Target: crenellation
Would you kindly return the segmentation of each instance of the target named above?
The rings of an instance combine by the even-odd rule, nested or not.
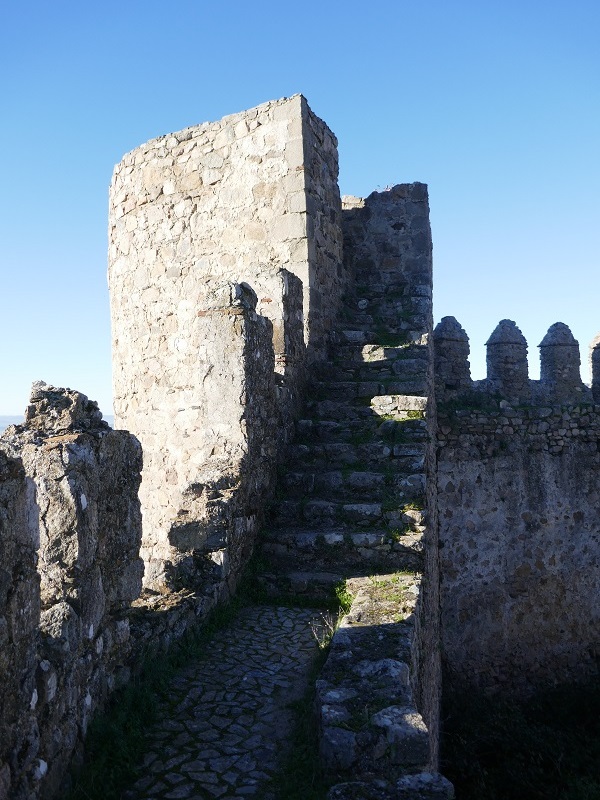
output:
[[[560,321],[551,326],[539,346],[540,350],[540,388],[543,395],[555,402],[572,402],[578,395],[582,398],[588,393],[581,379],[580,370],[580,357],[579,344],[574,338],[568,326]]]
[[[511,405],[541,405],[589,403],[593,402],[592,390],[581,381],[579,346],[568,327],[562,323],[552,325],[540,346],[541,376],[539,381],[528,378],[527,341],[513,320],[501,320],[486,343],[487,353],[487,375],[484,380],[471,381],[469,361],[469,340],[467,334],[454,317],[444,317],[434,330],[436,395],[438,403],[448,402],[469,404],[490,405],[501,403]],[[590,353],[590,364],[593,370],[596,343],[592,342]]]
[[[589,360],[590,362],[590,377],[594,403],[600,403],[600,333],[593,340],[590,346]]]
[[[528,375],[527,348],[527,343],[522,333],[513,321],[505,319],[501,321],[495,329],[486,343],[487,351],[487,387],[490,392],[495,393],[510,401],[523,402],[528,400],[530,395],[530,387]]]
[[[472,386],[469,359],[470,348],[468,335],[453,316],[445,316],[433,331],[435,376],[435,389],[438,402],[455,397],[471,390]]]

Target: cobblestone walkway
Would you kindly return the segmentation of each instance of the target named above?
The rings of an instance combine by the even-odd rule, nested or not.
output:
[[[294,722],[289,703],[302,697],[307,688],[308,671],[319,650],[314,632],[323,618],[313,610],[259,606],[244,609],[230,626],[216,634],[207,646],[206,656],[183,670],[173,683],[170,695],[164,705],[159,726],[151,732],[149,748],[144,760],[144,774],[130,791],[124,794],[124,800],[190,800],[209,798],[228,800],[250,797],[266,800],[283,800],[269,789],[269,782],[277,770]]]

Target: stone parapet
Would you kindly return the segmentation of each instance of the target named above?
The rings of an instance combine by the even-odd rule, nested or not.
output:
[[[503,401],[503,409],[438,409],[438,497],[443,657],[450,673],[463,682],[520,692],[573,680],[580,680],[595,674],[600,646],[596,597],[600,588],[599,508],[600,498],[600,405],[511,407]]]
[[[590,402],[599,392],[600,370],[596,368],[598,347],[596,338],[590,347],[591,386],[587,386],[581,381],[579,345],[566,324],[558,322],[551,326],[540,344],[540,381],[528,379],[527,343],[517,325],[512,320],[502,320],[487,341],[487,377],[479,381],[471,381],[468,361],[469,343],[468,336],[454,317],[445,317],[434,330],[436,395],[438,402],[454,401],[457,406],[504,400],[514,405],[546,404]]]
[[[10,659],[0,690],[0,705],[13,721],[1,720],[7,735],[0,739],[0,780],[8,781],[7,797],[17,800],[56,795],[68,764],[83,738],[93,711],[104,702],[130,652],[128,619],[121,616],[140,592],[143,567],[139,554],[141,519],[137,495],[141,468],[141,450],[135,438],[123,431],[113,431],[101,418],[97,405],[80,393],[35,383],[24,424],[10,427],[0,437],[1,462],[3,466],[2,499],[5,509],[0,547],[4,550],[3,569],[6,579],[0,598],[0,617],[5,619]],[[19,677],[19,689],[10,682]]]

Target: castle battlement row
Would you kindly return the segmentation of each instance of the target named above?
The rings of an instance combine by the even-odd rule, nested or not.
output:
[[[440,401],[462,399],[470,393],[486,394],[519,404],[563,403],[570,404],[600,402],[600,334],[590,344],[591,386],[585,385],[581,378],[580,368],[581,362],[579,344],[566,324],[559,322],[552,325],[540,343],[540,380],[531,380],[529,376],[526,339],[514,321],[506,319],[500,321],[486,343],[487,353],[487,377],[477,382],[471,379],[469,360],[470,347],[468,335],[454,317],[446,316],[440,322],[433,332],[435,355],[436,395]]]

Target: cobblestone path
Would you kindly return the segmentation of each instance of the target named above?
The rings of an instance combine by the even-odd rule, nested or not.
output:
[[[307,688],[309,669],[319,650],[314,631],[318,631],[321,615],[313,610],[257,606],[243,609],[233,623],[215,635],[207,646],[206,655],[183,670],[174,681],[161,713],[161,722],[149,735],[150,744],[143,763],[143,775],[131,790],[123,794],[124,800],[192,800],[210,798],[229,800],[250,797],[266,800],[282,800],[269,787],[270,780],[277,771],[294,723],[294,716],[288,704],[302,697]]]

